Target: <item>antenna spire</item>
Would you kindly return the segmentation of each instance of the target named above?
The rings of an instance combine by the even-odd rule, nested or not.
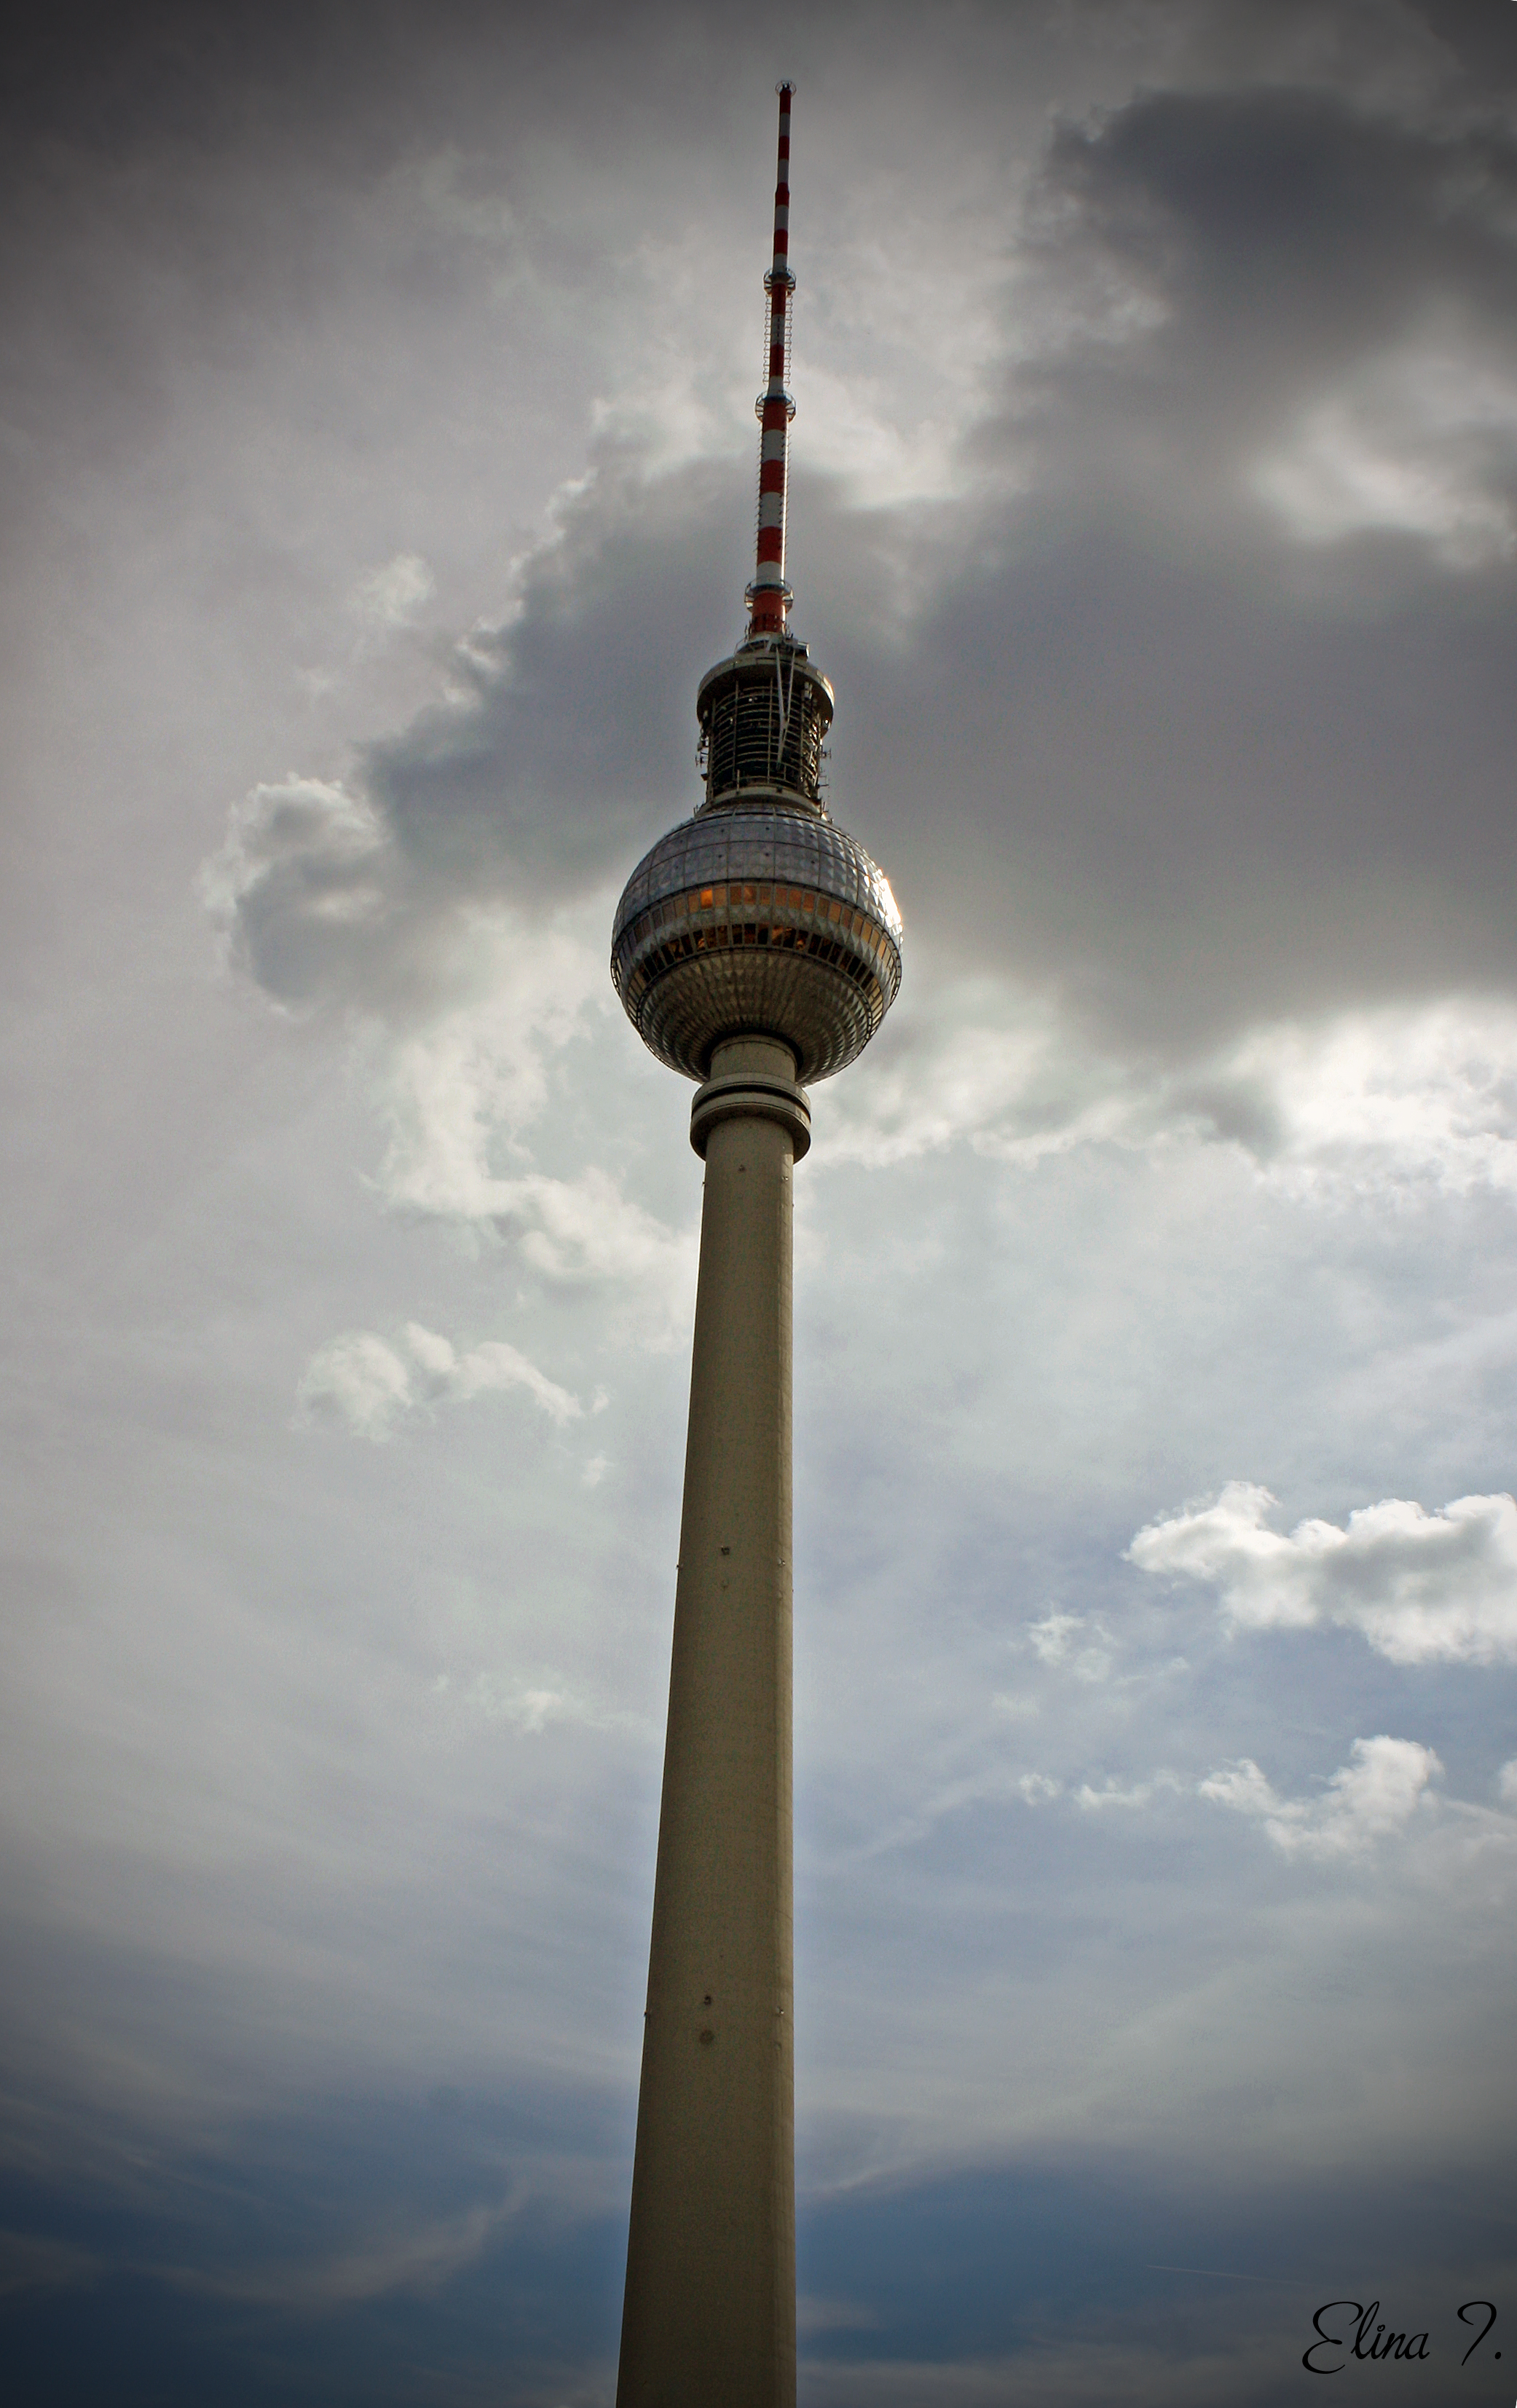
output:
[[[768,370],[766,389],[754,405],[762,425],[755,576],[745,595],[751,607],[750,637],[783,635],[793,597],[784,575],[789,426],[796,407],[784,385],[790,348],[791,305],[795,284],[788,261],[789,172],[791,109],[794,87],[788,81],[779,85],[780,113],[772,265],[763,280],[768,297]]]

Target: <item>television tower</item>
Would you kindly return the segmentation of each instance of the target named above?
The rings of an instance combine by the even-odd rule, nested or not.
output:
[[[819,785],[834,690],[789,628],[785,556],[792,275],[787,258],[791,85],[780,86],[779,163],[767,308],[767,379],[762,396],[757,552],[745,638],[701,680],[696,699],[705,800],[649,853],[629,880],[615,914],[610,974],[631,1021],[657,1057],[696,1082],[690,1139],[706,1169],[670,1690],[617,2408],[793,2408],[795,2393],[792,1883],[792,1440],[793,1167],[810,1146],[805,1086],[851,1064],[879,1027],[901,983],[901,924],[886,877],[829,816]]]

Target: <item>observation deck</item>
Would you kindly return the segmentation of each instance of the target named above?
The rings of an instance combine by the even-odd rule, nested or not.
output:
[[[780,797],[821,813],[821,767],[836,699],[830,683],[810,660],[807,646],[788,635],[753,637],[705,674],[697,693],[696,710],[701,731],[701,758],[707,791],[701,813],[758,796]]]
[[[833,713],[833,690],[802,645],[787,636],[752,638],[707,673],[696,695],[707,795],[695,812],[659,840],[635,870],[621,897],[613,925],[611,977],[628,1015],[655,1056],[693,1079],[706,1079],[716,1045],[737,1035],[775,1036],[792,1050],[801,1082],[831,1076],[858,1057],[895,998],[901,982],[901,923],[887,878],[862,847],[831,822],[821,796],[823,745]]]

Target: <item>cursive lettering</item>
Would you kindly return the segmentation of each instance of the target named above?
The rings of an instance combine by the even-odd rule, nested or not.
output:
[[[1374,2332],[1367,2347],[1364,2346],[1367,2327],[1378,2313],[1381,2302],[1377,2300],[1360,2314],[1358,2330],[1352,2348],[1355,2358],[1374,2360],[1389,2358],[1424,2358],[1428,2356],[1426,2333],[1412,2335],[1388,2333],[1383,2320],[1375,2324]],[[1420,2347],[1412,2347],[1413,2342],[1422,2344]]]
[[[1468,2358],[1489,2332],[1496,2318],[1496,2309],[1491,2301],[1476,2300],[1465,2302],[1457,2311],[1460,2321],[1467,2325],[1471,2321],[1465,2311],[1469,2308],[1484,2308],[1487,2312],[1486,2320],[1465,2354],[1460,2365],[1467,2362]]]
[[[1313,2330],[1320,2336],[1303,2354],[1302,2364],[1309,2372],[1332,2373],[1342,2370],[1349,2360],[1341,2356],[1330,2364],[1320,2358],[1323,2348],[1348,2352],[1358,2361],[1426,2361],[1431,2356],[1427,2330],[1408,2332],[1391,2329],[1380,2312],[1380,2300],[1374,2300],[1367,2306],[1356,2300],[1341,2298],[1324,2304],[1312,2316]],[[1470,2322],[1465,2308],[1481,2306],[1488,2311],[1486,2321],[1467,2352],[1466,2358],[1490,2329],[1496,2315],[1492,2302],[1471,2300],[1458,2311],[1462,2322]],[[1330,2316],[1347,2326],[1339,2335],[1330,2332],[1323,2320]]]
[[[1325,2334],[1321,2319],[1338,2308],[1349,2308],[1355,2317],[1362,2318],[1365,2312],[1358,2301],[1340,2300],[1327,2302],[1315,2313],[1312,2319],[1313,2328],[1321,2338],[1308,2349],[1303,2358],[1303,2365],[1309,2372],[1329,2373],[1339,2371],[1347,2361],[1340,2358],[1335,2367],[1313,2364],[1317,2352],[1324,2346],[1347,2347],[1347,2339]]]

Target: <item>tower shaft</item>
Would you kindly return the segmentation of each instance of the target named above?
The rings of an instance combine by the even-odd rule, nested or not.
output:
[[[617,2408],[792,2408],[795,2398],[792,1878],[792,1466],[793,1163],[809,1140],[807,1111],[789,1048],[769,1038],[746,1038],[720,1045],[693,1111],[692,1134],[706,1170],[673,1656]]]

